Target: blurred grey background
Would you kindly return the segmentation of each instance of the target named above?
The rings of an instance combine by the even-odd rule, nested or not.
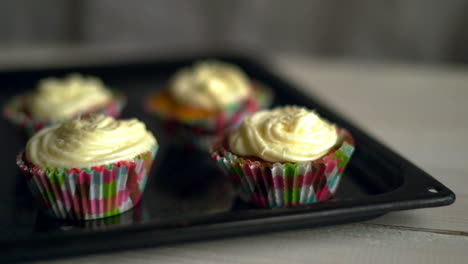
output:
[[[213,49],[241,49],[278,52],[296,52],[324,56],[343,57],[354,57],[377,60],[397,60],[430,63],[468,62],[468,0],[325,0],[317,1],[295,0],[239,0],[235,1],[197,0],[163,0],[159,1],[143,0],[126,1],[122,0],[24,0],[8,1],[0,0],[0,47],[64,45],[90,45],[123,44],[128,46],[149,45],[158,50]]]

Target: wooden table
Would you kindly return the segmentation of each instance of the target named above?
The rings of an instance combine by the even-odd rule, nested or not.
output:
[[[41,262],[50,263],[179,263],[305,263],[468,263],[468,139],[468,68],[464,66],[433,66],[387,63],[379,64],[338,60],[334,61],[296,55],[281,54],[267,57],[266,63],[281,75],[302,87],[304,91],[320,98],[370,133],[428,172],[453,190],[457,196],[456,204],[446,207],[415,210],[391,213],[368,222],[230,238],[145,249]],[[18,65],[38,64],[42,55],[59,62],[63,57],[47,51],[25,59],[24,55],[14,55],[0,52],[0,67],[13,64]]]

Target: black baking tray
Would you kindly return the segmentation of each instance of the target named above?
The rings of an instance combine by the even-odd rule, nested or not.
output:
[[[93,221],[71,222],[52,219],[39,212],[15,163],[15,156],[26,143],[25,136],[19,132],[5,119],[0,120],[0,135],[2,146],[0,157],[2,175],[0,183],[0,262],[31,260],[152,246],[194,240],[209,239],[239,235],[366,220],[392,211],[449,205],[455,201],[454,193],[432,177],[373,138],[315,98],[303,94],[295,87],[268,70],[266,66],[247,56],[220,56],[212,55],[138,62],[106,64],[4,71],[0,72],[1,106],[12,96],[33,88],[38,79],[51,76],[62,76],[72,71],[99,76],[108,86],[124,92],[129,99],[122,117],[136,117],[144,121],[157,137],[160,144],[160,150],[153,166],[142,202],[132,210],[121,215]],[[270,87],[275,94],[274,105],[295,104],[315,109],[325,118],[349,130],[355,138],[356,150],[347,168],[335,198],[327,202],[290,208],[268,209],[256,209],[236,198],[234,189],[206,154],[180,147],[172,143],[152,116],[143,112],[142,101],[149,92],[162,88],[170,75],[179,68],[204,58],[216,58],[237,64],[252,78]]]

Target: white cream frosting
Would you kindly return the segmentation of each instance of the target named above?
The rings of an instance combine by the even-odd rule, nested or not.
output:
[[[136,119],[120,120],[115,120],[114,118],[102,115],[93,115],[85,119],[76,119],[42,129],[31,138],[29,140],[26,147],[26,157],[32,163],[42,168],[85,168],[100,165],[104,165],[120,161],[131,160],[136,156],[150,150],[157,145],[157,141],[151,132],[147,130],[145,124]]]
[[[228,141],[230,149],[233,153],[242,156],[254,156],[270,162],[303,162],[315,160],[323,156],[336,144],[338,137],[335,126],[320,118],[315,112],[295,106],[288,106],[284,107],[279,107],[272,110],[260,111],[244,119],[239,129],[229,136]]]
[[[227,63],[215,61],[204,61],[195,64],[191,67],[184,68],[177,72],[171,80],[169,90],[172,97],[179,103],[199,108],[210,111],[214,111],[222,109],[231,104],[244,100],[250,93],[249,79],[240,68],[234,65]]]
[[[71,74],[62,79],[54,78],[48,78],[40,80],[38,86],[37,91],[29,96],[29,103],[28,107],[33,118],[44,120],[48,120],[55,121],[68,119],[93,108],[104,105],[110,101],[112,97],[111,93],[104,85],[102,81],[98,78],[90,76],[83,76],[79,74]]]

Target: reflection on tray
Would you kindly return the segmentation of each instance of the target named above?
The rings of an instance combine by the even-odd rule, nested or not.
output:
[[[40,212],[38,212],[35,225],[35,230],[39,232],[62,231],[67,231],[75,229],[91,229],[89,230],[101,229],[118,225],[129,225],[141,222],[149,221],[150,217],[148,210],[143,204],[144,203],[140,203],[132,209],[119,215],[117,215],[101,219],[84,221],[75,221],[65,220],[53,218]]]

